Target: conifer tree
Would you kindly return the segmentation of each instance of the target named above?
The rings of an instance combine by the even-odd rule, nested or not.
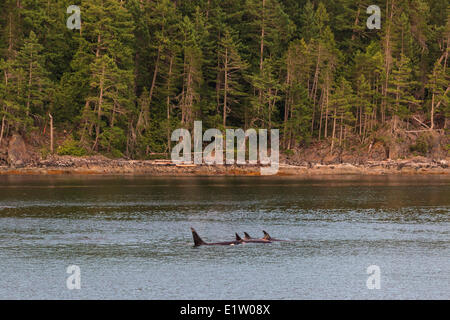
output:
[[[349,82],[345,78],[341,77],[337,82],[335,90],[330,99],[330,105],[332,106],[333,110],[332,140],[331,145],[331,151],[332,153],[336,140],[336,138],[339,134],[339,144],[341,147],[344,136],[343,136],[347,131],[348,127],[352,125],[352,123],[355,119],[351,110],[354,103],[354,96],[352,88]],[[337,127],[339,122],[339,128]],[[337,132],[339,129],[339,133]]]
[[[406,56],[402,54],[400,60],[397,60],[391,75],[387,91],[389,95],[388,104],[391,114],[392,119],[391,124],[392,131],[396,131],[399,122],[406,118],[411,112],[410,105],[417,105],[421,102],[415,98],[411,92],[416,84],[416,82],[411,79],[411,74],[412,68],[410,65],[410,61]]]
[[[97,0],[86,4],[86,14],[89,18],[83,20],[83,31],[79,50],[87,50],[79,52],[75,59],[83,60],[88,63],[89,80],[89,91],[82,114],[81,141],[92,149],[97,151],[101,149],[108,152],[123,149],[125,139],[124,130],[124,117],[129,112],[132,105],[132,97],[130,88],[134,88],[133,81],[132,40],[133,40],[131,16],[124,4],[109,0]],[[116,149],[112,150],[111,146]]]
[[[238,51],[238,46],[229,31],[225,31],[220,43],[219,55],[220,67],[220,71],[223,76],[223,86],[222,90],[223,116],[223,127],[226,128],[227,115],[231,112],[231,106],[240,102],[239,97],[246,95],[242,90],[242,85],[239,83],[243,80],[242,72],[248,68],[247,62],[243,61]]]
[[[23,76],[23,79],[18,79],[16,80],[24,83],[24,90],[22,94],[17,96],[17,102],[25,107],[25,111],[26,115],[39,116],[45,116],[48,102],[48,91],[52,85],[48,77],[48,73],[44,66],[44,58],[42,53],[43,47],[38,41],[35,33],[31,30],[29,37],[25,41],[23,46],[18,53],[13,65],[14,73]]]
[[[440,63],[440,61],[437,61],[432,72],[428,77],[428,81],[427,87],[430,91],[431,96],[430,119],[430,130],[434,130],[435,126],[435,115],[443,111],[445,119],[447,117],[449,112],[450,98],[450,68],[447,68]]]

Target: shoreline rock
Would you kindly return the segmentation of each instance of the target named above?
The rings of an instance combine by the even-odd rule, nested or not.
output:
[[[7,152],[7,160],[8,164],[16,167],[28,165],[31,161],[31,157],[28,152],[26,146],[24,139],[18,134],[13,134],[9,141]]]
[[[141,160],[109,159],[102,156],[82,157],[60,156],[52,156],[48,159],[40,161],[32,165],[25,166],[21,163],[18,165],[0,166],[0,175],[125,175],[179,176],[260,176],[260,165],[177,165],[167,160]],[[342,163],[336,164],[324,164],[308,162],[293,165],[280,163],[279,170],[277,176],[337,175],[404,175],[427,174],[450,174],[449,160],[431,160],[421,157],[402,160],[368,161],[363,164]]]

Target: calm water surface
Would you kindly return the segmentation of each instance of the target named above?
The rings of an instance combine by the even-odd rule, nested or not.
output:
[[[440,176],[394,177],[374,177],[342,176],[319,178],[202,177],[196,178],[100,177],[21,177],[0,177],[0,299],[401,299],[450,299],[450,177]],[[296,240],[294,242],[194,248],[190,231],[192,225],[206,241],[232,240],[235,231],[261,237],[263,228],[276,238]],[[70,264],[81,267],[81,290],[68,290],[66,286],[66,269]],[[381,272],[381,290],[368,290],[366,268],[371,265],[379,265]]]

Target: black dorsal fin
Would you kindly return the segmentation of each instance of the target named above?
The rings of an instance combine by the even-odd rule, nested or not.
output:
[[[253,238],[246,232],[244,232],[244,239],[248,240]]]
[[[198,246],[207,244],[200,238],[200,237],[195,230],[196,229],[191,228],[192,233],[194,242],[194,246]]]
[[[236,241],[242,241],[242,239],[236,232],[235,236],[236,234]]]
[[[263,230],[264,235],[263,239],[267,240],[271,240],[272,239],[270,235],[265,231]]]

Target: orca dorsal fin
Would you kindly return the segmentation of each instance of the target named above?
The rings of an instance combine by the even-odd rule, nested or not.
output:
[[[200,237],[195,230],[191,226],[192,236],[193,234],[194,246],[206,245],[204,244],[206,244]]]
[[[271,240],[272,239],[270,235],[265,231],[263,230],[264,235],[263,239],[267,240]]]
[[[246,232],[244,232],[244,239],[248,240],[253,238]]]
[[[236,241],[242,241],[242,239],[236,232],[235,236],[236,234]]]

